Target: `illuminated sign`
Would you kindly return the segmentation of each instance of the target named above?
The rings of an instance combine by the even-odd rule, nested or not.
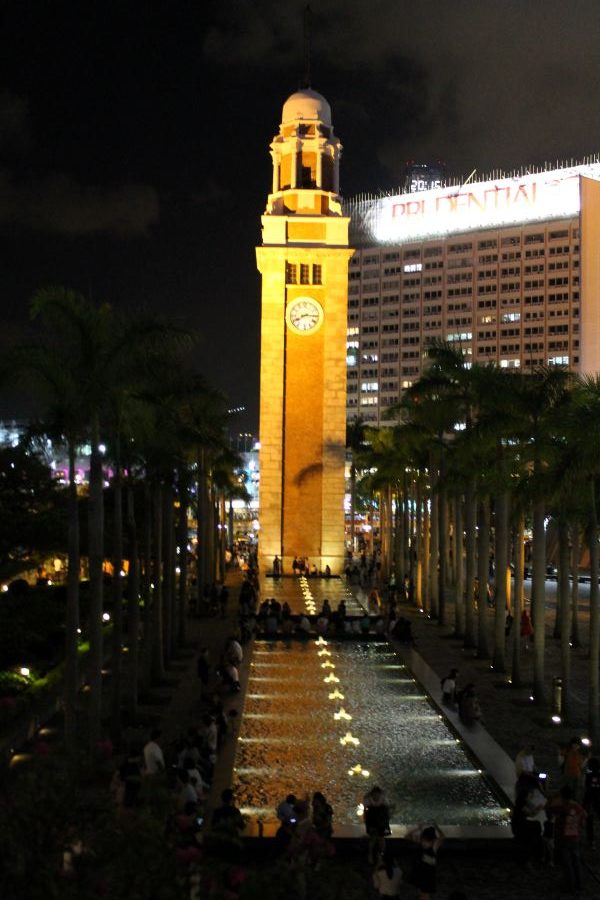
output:
[[[600,180],[600,161],[556,170],[483,182],[466,184],[461,187],[436,188],[417,194],[406,194],[357,203],[354,211],[364,228],[374,241],[384,243],[404,243],[475,230],[520,225],[531,222],[567,218],[578,214],[580,209],[579,176]]]

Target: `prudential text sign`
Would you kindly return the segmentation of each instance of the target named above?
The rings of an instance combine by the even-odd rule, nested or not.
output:
[[[579,177],[584,176],[600,181],[600,162],[511,178],[468,184],[463,187],[438,188],[420,193],[381,198],[360,205],[363,223],[376,241],[384,243],[404,243],[474,230],[502,227],[569,217],[578,214],[580,207]]]

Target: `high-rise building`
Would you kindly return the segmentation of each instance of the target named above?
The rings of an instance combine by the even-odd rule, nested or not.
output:
[[[333,131],[330,106],[320,94],[308,88],[291,95],[284,105],[281,125],[271,144],[273,181],[262,223],[262,246],[257,248],[257,262],[262,278],[260,409],[260,522],[259,557],[262,572],[269,570],[275,554],[283,560],[284,571],[290,572],[293,557],[306,557],[321,570],[329,566],[334,574],[342,571],[344,556],[344,473],[346,409],[346,350],[348,263],[353,251],[348,247],[349,218],[343,214],[339,194],[339,166],[341,145]]]
[[[600,160],[596,157],[579,164],[451,185],[395,196],[349,200],[345,210],[352,216],[351,242],[359,249],[350,261],[347,348],[347,416],[350,421],[359,415],[372,424],[390,424],[384,414],[422,373],[429,341],[434,338],[457,344],[468,361],[493,362],[501,367],[526,369],[549,364],[562,364],[583,373],[600,372]]]

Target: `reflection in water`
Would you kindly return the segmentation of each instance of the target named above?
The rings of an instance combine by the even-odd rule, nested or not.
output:
[[[234,770],[234,785],[239,803],[246,810],[275,822],[275,806],[290,792],[300,796],[320,789],[333,806],[337,824],[361,824],[360,804],[365,791],[377,783],[385,789],[392,806],[391,823],[402,825],[434,820],[442,825],[506,824],[506,816],[479,771],[466,756],[459,741],[448,731],[442,718],[435,714],[422,691],[386,643],[320,642],[256,642]],[[335,668],[336,682],[322,668],[323,656],[317,655],[326,645]],[[268,681],[268,694],[259,690]]]

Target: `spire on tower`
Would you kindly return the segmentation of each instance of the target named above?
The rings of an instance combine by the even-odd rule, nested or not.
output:
[[[306,5],[304,13],[303,40],[304,50],[304,74],[302,88],[310,88],[311,84],[311,43],[310,38],[311,10],[309,5]]]

